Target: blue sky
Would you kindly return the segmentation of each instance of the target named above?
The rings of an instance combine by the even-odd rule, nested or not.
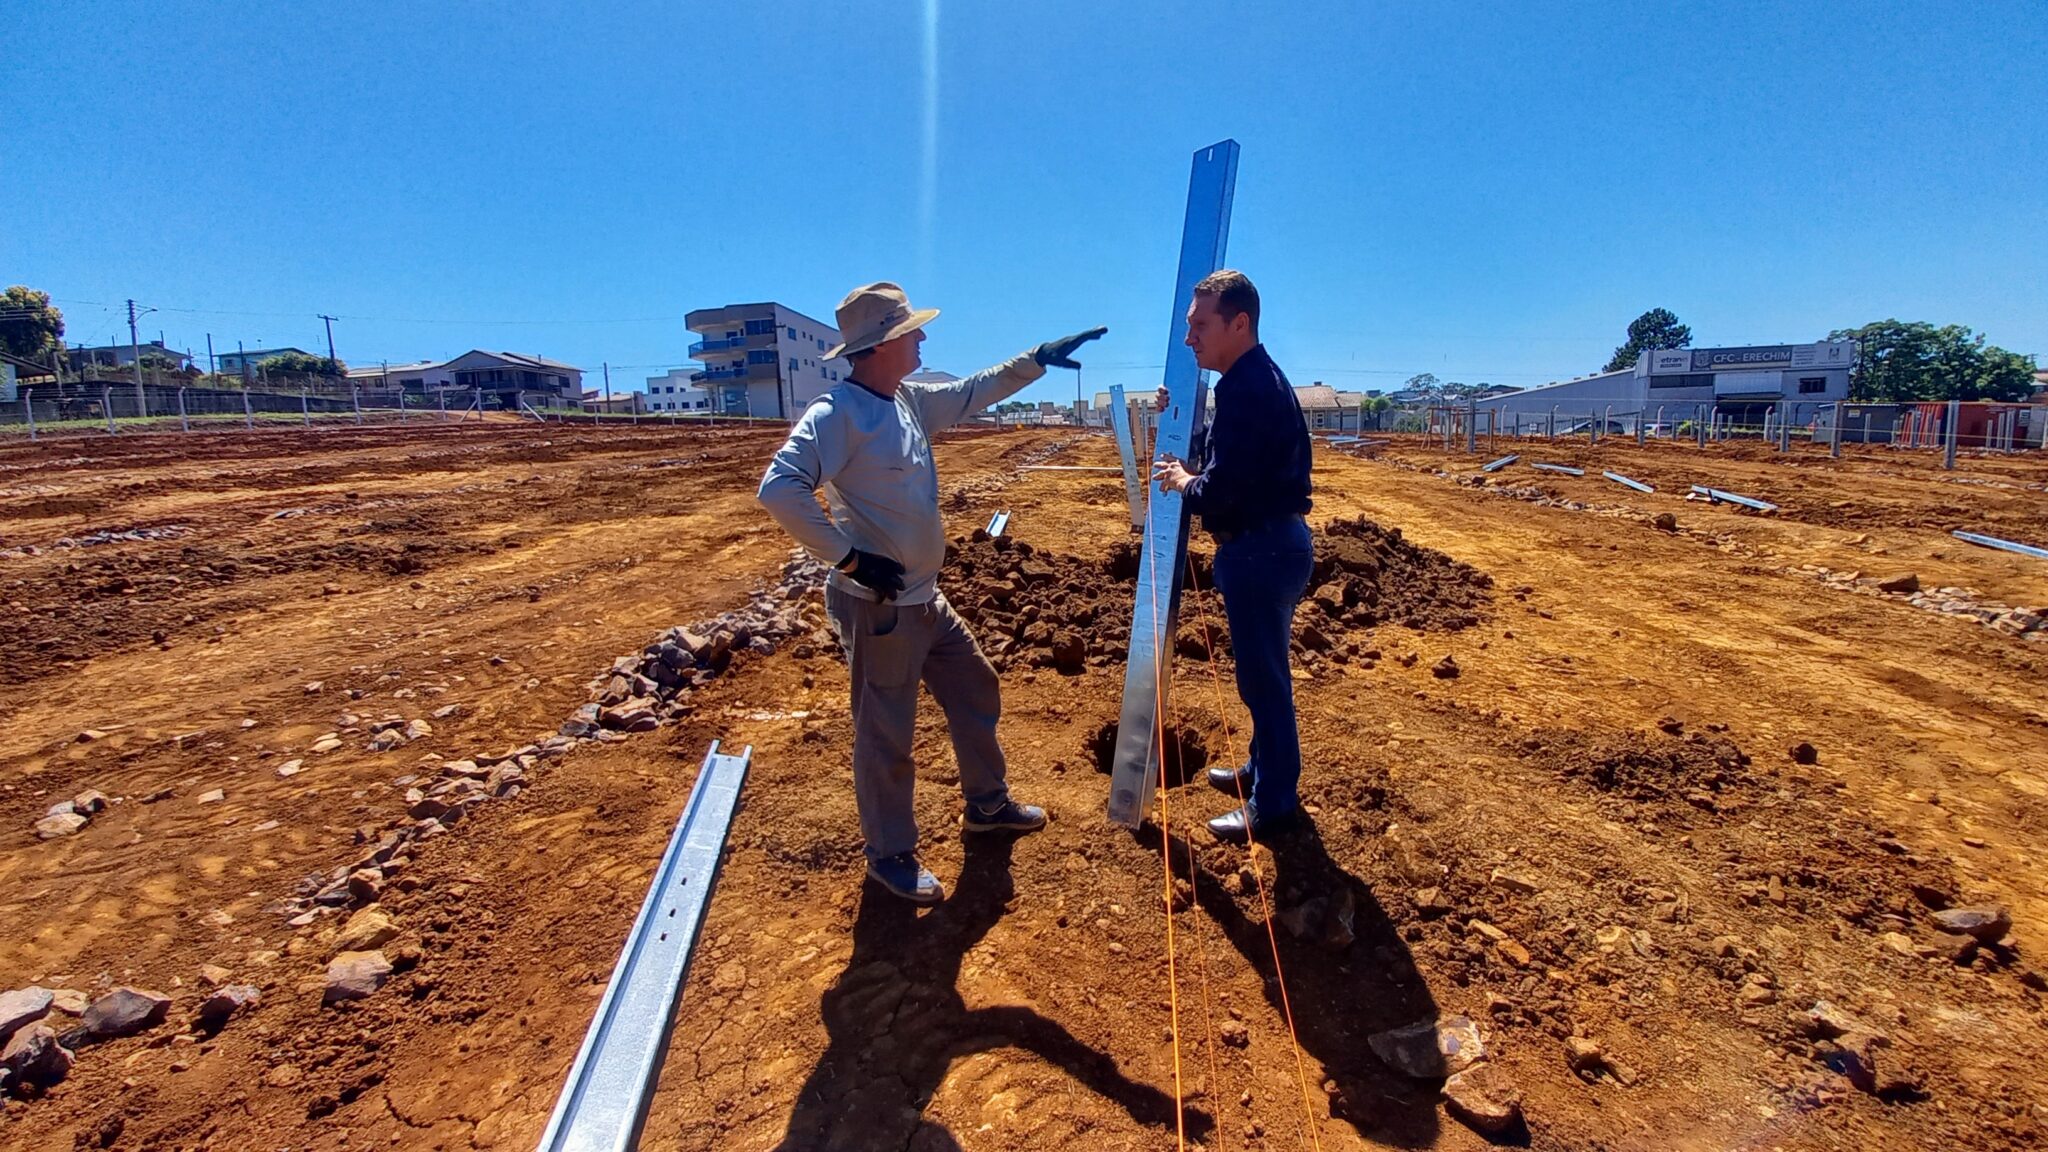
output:
[[[1969,324],[2012,350],[2048,355],[2048,7],[2039,3],[1737,4],[1222,4],[1143,2],[768,4],[263,4],[9,0],[0,123],[7,210],[0,214],[0,280],[46,289],[64,305],[74,343],[105,343],[127,296],[162,309],[143,323],[178,348],[325,344],[317,312],[337,314],[336,351],[351,363],[450,356],[475,346],[543,353],[631,383],[686,360],[686,310],[770,298],[824,319],[850,286],[888,277],[943,311],[925,348],[928,363],[964,373],[1046,338],[1098,323],[1112,332],[1085,357],[1087,390],[1158,383],[1190,153],[1226,136],[1243,146],[1229,259],[1262,287],[1267,342],[1296,382],[1387,388],[1422,370],[1450,379],[1527,385],[1598,368],[1644,308],[1672,307],[1705,344],[1793,342],[1883,317]],[[1072,397],[1072,374],[1056,373],[1027,398]]]

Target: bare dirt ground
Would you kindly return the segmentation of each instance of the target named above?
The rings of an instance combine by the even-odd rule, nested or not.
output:
[[[845,669],[828,643],[740,658],[664,726],[536,764],[522,790],[415,844],[381,896],[400,970],[369,998],[323,1008],[322,984],[347,907],[290,925],[288,902],[407,819],[407,785],[444,762],[533,743],[587,702],[591,680],[671,626],[711,618],[780,576],[789,546],[750,498],[775,432],[498,427],[79,440],[0,450],[0,583],[12,625],[0,633],[0,989],[149,987],[172,998],[167,1024],[81,1049],[61,1084],[0,1105],[5,1148],[530,1148],[540,1132],[709,739],[754,746],[754,765],[647,1132],[650,1149],[1228,1148],[1481,1147],[1485,1140],[1374,1051],[1370,1035],[1434,1015],[1468,1015],[1527,1118],[1507,1139],[1543,1148],[2028,1148],[2048,1140],[2043,993],[2048,877],[2037,858],[2048,796],[2048,645],[1960,609],[2048,606],[2048,564],[1957,543],[1949,528],[2048,540],[2048,462],[1967,458],[1954,474],[1886,450],[1781,457],[1755,446],[1518,445],[1525,462],[1476,484],[1478,459],[1406,441],[1369,460],[1318,449],[1319,600],[1303,605],[1298,683],[1312,823],[1253,855],[1212,842],[1196,823],[1231,803],[1198,783],[1168,791],[1164,823],[1136,836],[1105,825],[1100,733],[1117,718],[1133,568],[1120,477],[1017,469],[1021,462],[1112,463],[1108,443],[1050,431],[959,435],[939,448],[955,565],[943,582],[1003,671],[1012,786],[1054,814],[1048,830],[1013,842],[960,837],[950,748],[932,707],[919,737],[926,856],[953,896],[919,913],[864,888],[849,782]],[[1215,599],[1197,591],[1183,616],[1171,711],[1188,764],[1242,757],[1247,735]],[[2012,910],[2011,936],[1975,947],[1938,932],[1933,907],[1993,902]],[[263,1000],[211,1036],[184,1026],[214,979],[259,986]],[[114,801],[73,835],[39,841],[35,822],[84,788]],[[1782,504],[1773,517],[1681,500],[1699,482]],[[372,721],[429,719],[432,731],[389,752],[366,749]],[[1013,511],[1009,548],[970,539],[997,507]],[[1875,582],[1910,572],[1925,592],[1878,594]],[[1591,468],[1582,479],[1529,471],[1537,459]],[[1599,478],[1605,467],[1655,485],[1647,496]]]

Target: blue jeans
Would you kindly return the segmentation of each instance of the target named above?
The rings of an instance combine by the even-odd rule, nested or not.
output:
[[[1251,813],[1256,819],[1288,816],[1297,809],[1301,758],[1289,663],[1294,613],[1305,592],[1313,564],[1312,536],[1303,518],[1294,516],[1270,522],[1219,544],[1214,557],[1214,582],[1223,599],[1230,634],[1239,693],[1252,718],[1253,731],[1249,759],[1252,780]]]

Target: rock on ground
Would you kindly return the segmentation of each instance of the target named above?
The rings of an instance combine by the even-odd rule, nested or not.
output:
[[[84,1029],[92,1039],[101,1040],[133,1035],[160,1024],[166,1018],[171,1002],[169,997],[157,992],[123,986],[97,999],[87,1008],[82,1021]]]
[[[1430,1079],[1461,1071],[1483,1057],[1485,1049],[1476,1025],[1468,1017],[1458,1015],[1418,1021],[1406,1026],[1371,1035],[1367,1040],[1375,1054],[1389,1066],[1413,1078]]]
[[[47,816],[37,821],[34,827],[39,840],[48,840],[70,835],[85,827],[89,819],[72,811]]]
[[[1995,944],[2011,931],[2012,923],[2009,909],[1999,905],[1988,905],[1950,909],[1934,913],[1933,920],[1944,932],[1972,937],[1980,943]]]
[[[227,985],[219,989],[202,1002],[195,1016],[195,1023],[209,1033],[216,1032],[226,1025],[234,1014],[246,1008],[254,1008],[260,1001],[260,990],[253,985]]]
[[[381,951],[356,951],[339,954],[328,965],[323,1004],[327,1005],[368,998],[387,980],[392,971],[392,965]]]
[[[374,908],[366,908],[355,913],[338,934],[335,942],[337,953],[362,952],[378,949],[398,936],[399,930],[387,914]]]
[[[1522,1124],[1521,1094],[1501,1071],[1490,1064],[1479,1063],[1450,1076],[1442,1088],[1442,1095],[1448,1112],[1480,1133],[1492,1137],[1508,1135]]]
[[[18,1083],[44,1088],[57,1084],[67,1075],[73,1064],[73,1054],[60,1043],[56,1032],[45,1025],[37,1024],[18,1031],[0,1051],[0,1069],[6,1070]]]
[[[43,1017],[53,1003],[53,993],[37,985],[0,993],[0,1044],[4,1042],[23,1026]]]

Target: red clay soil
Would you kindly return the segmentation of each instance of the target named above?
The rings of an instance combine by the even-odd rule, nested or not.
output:
[[[398,934],[382,947],[399,969],[369,998],[323,1008],[324,972],[350,908],[287,924],[283,902],[405,820],[407,778],[556,731],[613,664],[673,626],[709,619],[777,580],[790,548],[750,499],[773,432],[506,428],[130,438],[0,451],[0,576],[18,620],[77,614],[9,637],[0,695],[0,988],[145,986],[172,997],[168,1024],[79,1050],[68,1079],[0,1107],[0,1146],[25,1148],[530,1148],[537,1139],[709,740],[754,747],[754,763],[643,1144],[650,1149],[1477,1148],[1489,1142],[1373,1049],[1373,1034],[1437,1015],[1470,1017],[1526,1120],[1506,1138],[1540,1148],[2038,1148],[2048,1137],[2042,970],[2048,890],[2037,854],[2048,784],[2048,645],[1955,616],[1826,586],[1808,568],[1899,570],[2019,605],[2048,605],[2048,575],[2022,558],[1957,545],[1950,517],[2023,531],[2048,466],[1990,459],[1941,476],[1877,451],[1789,467],[1760,453],[1602,445],[1564,458],[1656,480],[1651,497],[1597,479],[1544,478],[1582,511],[1467,484],[1477,461],[1407,442],[1371,460],[1317,454],[1317,595],[1300,613],[1297,676],[1309,823],[1251,854],[1212,841],[1197,823],[1235,803],[1196,782],[1168,790],[1159,823],[1134,836],[1106,825],[1099,734],[1117,718],[1134,567],[1120,483],[1088,472],[1018,472],[1023,462],[1110,463],[1105,442],[1049,431],[958,437],[939,449],[954,556],[942,583],[1002,670],[1012,786],[1054,815],[1047,830],[1016,840],[961,836],[951,748],[930,706],[917,737],[923,853],[952,895],[920,911],[864,887],[846,758],[852,735],[843,662],[821,637],[735,662],[666,726],[536,764],[523,788],[418,845],[376,902]],[[1247,735],[1198,538],[1169,708],[1176,739],[1208,762],[1241,757]],[[359,730],[328,754],[307,751],[347,714],[412,719],[452,705],[426,737],[377,753]],[[212,977],[258,985],[263,1001],[210,1036],[185,1028]],[[1940,931],[1937,908],[1994,903],[2010,909],[2011,932],[1983,944]],[[40,842],[33,822],[85,787],[116,801],[75,834]],[[1686,479],[1784,502],[1777,518],[1685,502],[1667,489]],[[1013,512],[1008,545],[972,536],[997,507]]]

